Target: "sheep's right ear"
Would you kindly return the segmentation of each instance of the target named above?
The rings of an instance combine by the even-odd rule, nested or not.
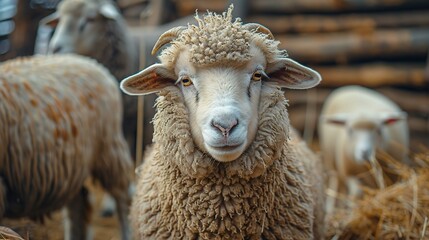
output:
[[[58,13],[56,12],[53,13],[45,17],[40,20],[39,25],[44,25],[49,26],[53,28],[55,28],[58,24],[60,17]]]
[[[304,66],[297,62],[289,58],[277,58],[271,65],[266,72],[270,78],[270,81],[275,82],[282,88],[297,89],[307,89],[315,86],[319,84],[322,79],[319,73],[312,69]]]
[[[129,95],[145,95],[157,92],[168,86],[174,86],[176,77],[174,73],[170,70],[165,67],[161,64],[153,64],[140,72],[129,77],[121,81],[120,87],[122,91]]]

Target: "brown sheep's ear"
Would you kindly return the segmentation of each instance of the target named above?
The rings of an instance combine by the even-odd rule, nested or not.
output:
[[[165,67],[161,64],[155,64],[148,67],[140,72],[129,77],[121,81],[120,87],[122,91],[129,95],[145,95],[157,92],[168,86],[174,86],[176,77],[174,73]]]
[[[44,25],[47,26],[54,28],[57,26],[60,18],[58,13],[56,12],[53,13],[41,19],[39,23],[40,26]]]
[[[305,89],[313,87],[319,84],[322,79],[319,73],[309,68],[304,66],[293,60],[289,58],[279,58],[273,63],[268,68],[266,72],[270,78],[270,81],[276,82],[281,88],[298,89]]]

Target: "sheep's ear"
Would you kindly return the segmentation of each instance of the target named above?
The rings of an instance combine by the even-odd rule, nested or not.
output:
[[[293,60],[289,58],[279,58],[267,69],[267,73],[271,81],[278,83],[280,87],[284,88],[295,89],[305,89],[313,87],[319,84],[321,80],[321,77],[319,73],[309,68],[304,66]]]
[[[337,114],[333,115],[327,115],[321,116],[321,120],[329,124],[337,125],[341,126],[345,126],[347,123],[348,118],[347,115],[343,114]]]
[[[58,13],[56,12],[53,13],[45,17],[40,20],[39,25],[43,25],[48,26],[54,28],[58,25],[59,21],[60,18]]]
[[[383,125],[390,125],[395,123],[399,121],[406,120],[407,118],[407,113],[403,112],[393,112],[391,113],[385,113],[381,118]]]
[[[175,74],[161,64],[155,64],[148,67],[140,72],[125,79],[121,81],[120,87],[125,94],[134,95],[145,95],[157,92],[168,86],[174,86],[175,80]]]
[[[99,9],[99,13],[106,18],[111,19],[116,19],[121,16],[118,10],[113,4],[109,3],[103,3],[101,7]]]

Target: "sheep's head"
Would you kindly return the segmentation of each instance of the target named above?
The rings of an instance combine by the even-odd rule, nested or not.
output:
[[[345,155],[346,159],[353,159],[355,164],[365,164],[374,159],[377,150],[385,150],[390,137],[388,134],[387,128],[401,121],[405,121],[407,116],[406,112],[380,112],[378,113],[357,113],[353,114],[343,113],[327,116],[322,116],[322,120],[329,124],[344,128],[347,135],[347,144],[345,144]]]
[[[269,30],[258,24],[242,24],[239,19],[232,21],[232,7],[222,15],[213,14],[209,12],[203,19],[197,18],[198,26],[178,27],[170,30],[161,36],[154,48],[154,53],[163,45],[171,42],[170,46],[163,51],[160,57],[161,63],[153,65],[134,75],[127,78],[120,83],[123,91],[131,95],[143,95],[159,91],[167,87],[173,86],[179,88],[183,95],[185,103],[189,111],[190,124],[193,138],[198,147],[209,154],[215,159],[222,162],[228,162],[237,159],[246,149],[253,140],[257,131],[258,121],[258,109],[262,87],[266,84],[276,84],[280,87],[299,89],[309,88],[318,84],[321,79],[318,73],[288,58],[286,52],[278,49],[278,42],[274,40]]]
[[[106,21],[116,20],[121,17],[120,13],[111,1],[107,0],[65,0],[59,4],[57,12],[56,12],[41,20],[41,24],[49,25],[56,28],[56,30],[49,44],[48,53],[77,53],[81,55],[91,56],[92,52],[96,50],[96,47],[99,42],[104,40],[103,37],[105,37],[95,33],[103,32],[106,25]]]

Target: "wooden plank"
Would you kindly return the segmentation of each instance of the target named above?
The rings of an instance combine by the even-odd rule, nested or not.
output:
[[[177,0],[176,3],[179,16],[185,16],[194,14],[197,9],[199,13],[203,13],[207,10],[218,12],[223,12],[227,7],[227,0],[212,0],[208,1],[192,0]]]
[[[330,15],[316,15],[312,14],[302,15],[293,15],[289,16],[285,15],[278,16],[274,15],[254,15],[245,20],[248,22],[256,22],[266,26],[274,33],[305,33],[328,32],[335,32],[352,30],[355,31],[369,31],[378,28],[393,28],[416,27],[425,27],[429,26],[429,10],[419,10],[415,11],[395,12],[381,12],[374,14],[352,14]]]
[[[377,64],[366,64],[355,66],[314,66],[313,68],[319,72],[323,79],[320,86],[336,87],[355,84],[373,88],[383,86],[422,86],[429,85],[425,78],[425,70],[423,64],[384,64],[381,63]]]
[[[341,63],[345,63],[358,60],[381,59],[398,57],[402,59],[408,57],[419,58],[424,58],[429,48],[429,28],[411,28],[407,29],[384,30],[365,32],[354,32],[321,34],[281,35],[275,35],[280,42],[280,48],[287,49],[291,57],[299,61],[307,63],[327,63],[332,62]]]
[[[427,118],[429,117],[429,94],[428,90],[416,91],[409,91],[391,88],[382,88],[377,90],[378,91],[398,104],[400,108],[409,113],[418,116],[423,116]]]
[[[429,1],[425,0],[286,0],[282,1],[276,0],[250,0],[250,7],[253,12],[291,13],[304,12],[330,12],[353,11],[382,10],[391,9],[416,8],[420,9],[429,6]]]

